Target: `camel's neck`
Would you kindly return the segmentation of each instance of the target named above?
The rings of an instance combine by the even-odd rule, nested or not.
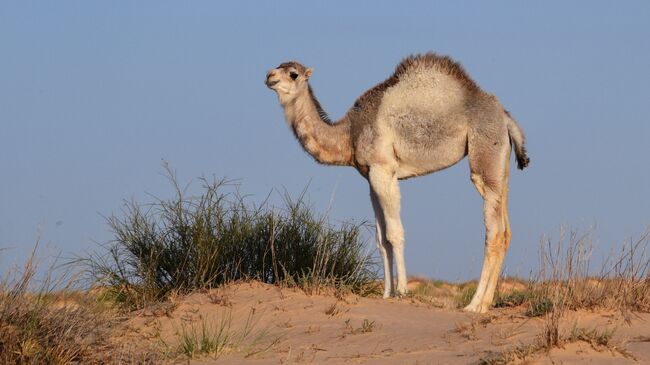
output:
[[[344,118],[336,123],[331,122],[309,88],[290,101],[282,102],[287,120],[296,136],[305,150],[319,163],[334,165],[351,165],[353,152],[350,134],[350,123],[348,119]]]

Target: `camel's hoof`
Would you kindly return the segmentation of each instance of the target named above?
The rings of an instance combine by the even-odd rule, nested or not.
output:
[[[489,305],[485,305],[470,303],[470,304],[462,309],[466,312],[481,313],[487,313],[489,309]]]

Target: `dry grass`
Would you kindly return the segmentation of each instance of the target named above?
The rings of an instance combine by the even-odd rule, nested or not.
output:
[[[526,283],[524,288],[504,293],[497,293],[494,307],[514,307],[525,306],[527,315],[533,317],[547,315],[561,314],[565,311],[582,309],[591,310],[599,309],[616,310],[624,314],[631,312],[650,312],[650,261],[647,252],[650,236],[650,230],[636,240],[622,245],[619,253],[604,263],[599,273],[594,275],[591,265],[591,238],[589,234],[581,235],[574,233],[567,235],[561,233],[559,241],[554,243],[547,239],[542,240],[540,247],[541,267],[538,273]]]
[[[638,239],[622,245],[619,253],[604,263],[596,275],[591,268],[591,235],[572,233],[566,235],[562,231],[559,240],[554,243],[547,239],[541,240],[540,251],[541,262],[539,271],[528,280],[510,279],[501,283],[495,297],[494,308],[521,307],[527,317],[545,317],[549,323],[548,341],[557,342],[558,334],[553,332],[559,320],[567,310],[594,310],[601,309],[618,311],[627,317],[630,312],[650,312],[650,260],[647,253],[650,237],[650,232],[645,233]],[[476,282],[472,281],[458,284],[452,284],[438,280],[427,280],[419,278],[410,293],[414,298],[441,308],[462,308],[469,303],[476,289]]]
[[[650,232],[646,232],[638,240],[629,242],[621,247],[621,251],[615,260],[606,262],[598,275],[592,275],[590,271],[590,234],[580,235],[573,233],[566,236],[561,232],[559,241],[554,244],[548,239],[542,241],[540,246],[541,268],[536,278],[529,281],[525,289],[497,295],[495,307],[524,307],[526,315],[532,317],[543,316],[543,323],[541,332],[533,343],[520,345],[503,352],[491,353],[480,360],[479,364],[506,364],[517,360],[521,361],[540,353],[547,352],[554,348],[561,348],[564,344],[581,341],[588,343],[597,351],[607,349],[627,357],[632,357],[622,344],[612,341],[614,331],[610,329],[588,329],[575,326],[567,333],[561,332],[561,324],[568,311],[584,309],[591,310],[601,309],[619,311],[624,318],[629,319],[629,312],[650,312],[650,260],[647,254]]]
[[[75,290],[76,279],[64,276],[56,279],[49,275],[39,283],[36,279],[37,269],[34,250],[22,268],[8,274],[0,283],[0,364],[48,364],[87,363],[101,362],[96,353],[97,349],[105,348],[109,345],[105,340],[110,328],[110,321],[106,307],[88,294]]]
[[[534,293],[535,301],[548,303],[544,319],[544,326],[540,338],[542,348],[549,349],[562,346],[566,342],[584,341],[590,343],[594,349],[606,347],[623,355],[628,355],[621,346],[615,346],[610,342],[613,332],[606,330],[601,331],[582,329],[575,326],[569,334],[560,333],[560,323],[568,310],[587,309],[603,309],[619,311],[625,318],[629,318],[629,311],[640,311],[647,312],[650,308],[650,278],[648,269],[650,265],[646,252],[650,235],[648,232],[635,242],[624,245],[618,258],[611,264],[606,263],[599,276],[593,277],[589,273],[590,253],[590,236],[571,233],[568,237],[568,243],[563,251],[562,239],[554,246],[547,240],[541,244],[542,270],[539,274],[544,280],[530,291]]]
[[[490,352],[480,359],[477,364],[486,365],[496,365],[509,364],[518,361],[526,361],[540,354],[547,353],[554,348],[561,348],[568,343],[583,342],[588,343],[592,349],[600,352],[605,350],[622,355],[627,358],[634,359],[634,357],[626,350],[624,344],[613,341],[614,330],[608,328],[598,329],[593,328],[589,329],[575,325],[569,333],[558,336],[557,340],[554,344],[550,344],[544,333],[540,334],[532,343],[519,345],[501,352]]]
[[[422,278],[412,279],[415,285],[409,290],[409,296],[414,299],[427,304],[440,308],[452,309],[461,308],[468,305],[478,286],[476,281],[470,281],[458,284],[454,284],[443,280],[430,280]]]

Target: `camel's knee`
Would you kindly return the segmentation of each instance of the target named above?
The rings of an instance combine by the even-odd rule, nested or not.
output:
[[[386,255],[387,251],[385,245],[384,247],[384,243],[380,240],[382,239],[377,239],[377,245],[379,250],[382,255]]]
[[[384,244],[384,240],[383,233],[378,229],[376,233],[375,238],[377,245],[380,251],[385,251]]]
[[[486,199],[484,210],[485,227],[486,229],[485,243],[488,250],[501,250],[507,238],[508,232],[507,225],[502,221],[500,200],[496,197],[491,197],[491,199]]]
[[[386,234],[386,238],[387,240],[393,248],[402,248],[404,245],[404,234],[403,229],[399,228],[395,228],[395,229],[388,230]]]
[[[504,233],[504,250],[507,250],[509,246],[512,236],[512,234],[510,230],[508,229],[506,229]]]
[[[473,184],[481,196],[485,196],[485,185],[483,181],[483,179],[480,174],[470,173],[470,178]]]
[[[488,254],[500,254],[507,249],[509,238],[508,240],[506,231],[498,231],[494,232],[489,232],[486,236],[485,248]]]

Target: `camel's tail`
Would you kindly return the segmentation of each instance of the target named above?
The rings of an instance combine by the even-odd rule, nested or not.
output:
[[[527,167],[530,161],[526,151],[525,144],[525,137],[523,131],[516,121],[513,119],[508,111],[505,111],[507,118],[507,126],[512,145],[513,144],[518,164],[518,168],[522,170]]]

